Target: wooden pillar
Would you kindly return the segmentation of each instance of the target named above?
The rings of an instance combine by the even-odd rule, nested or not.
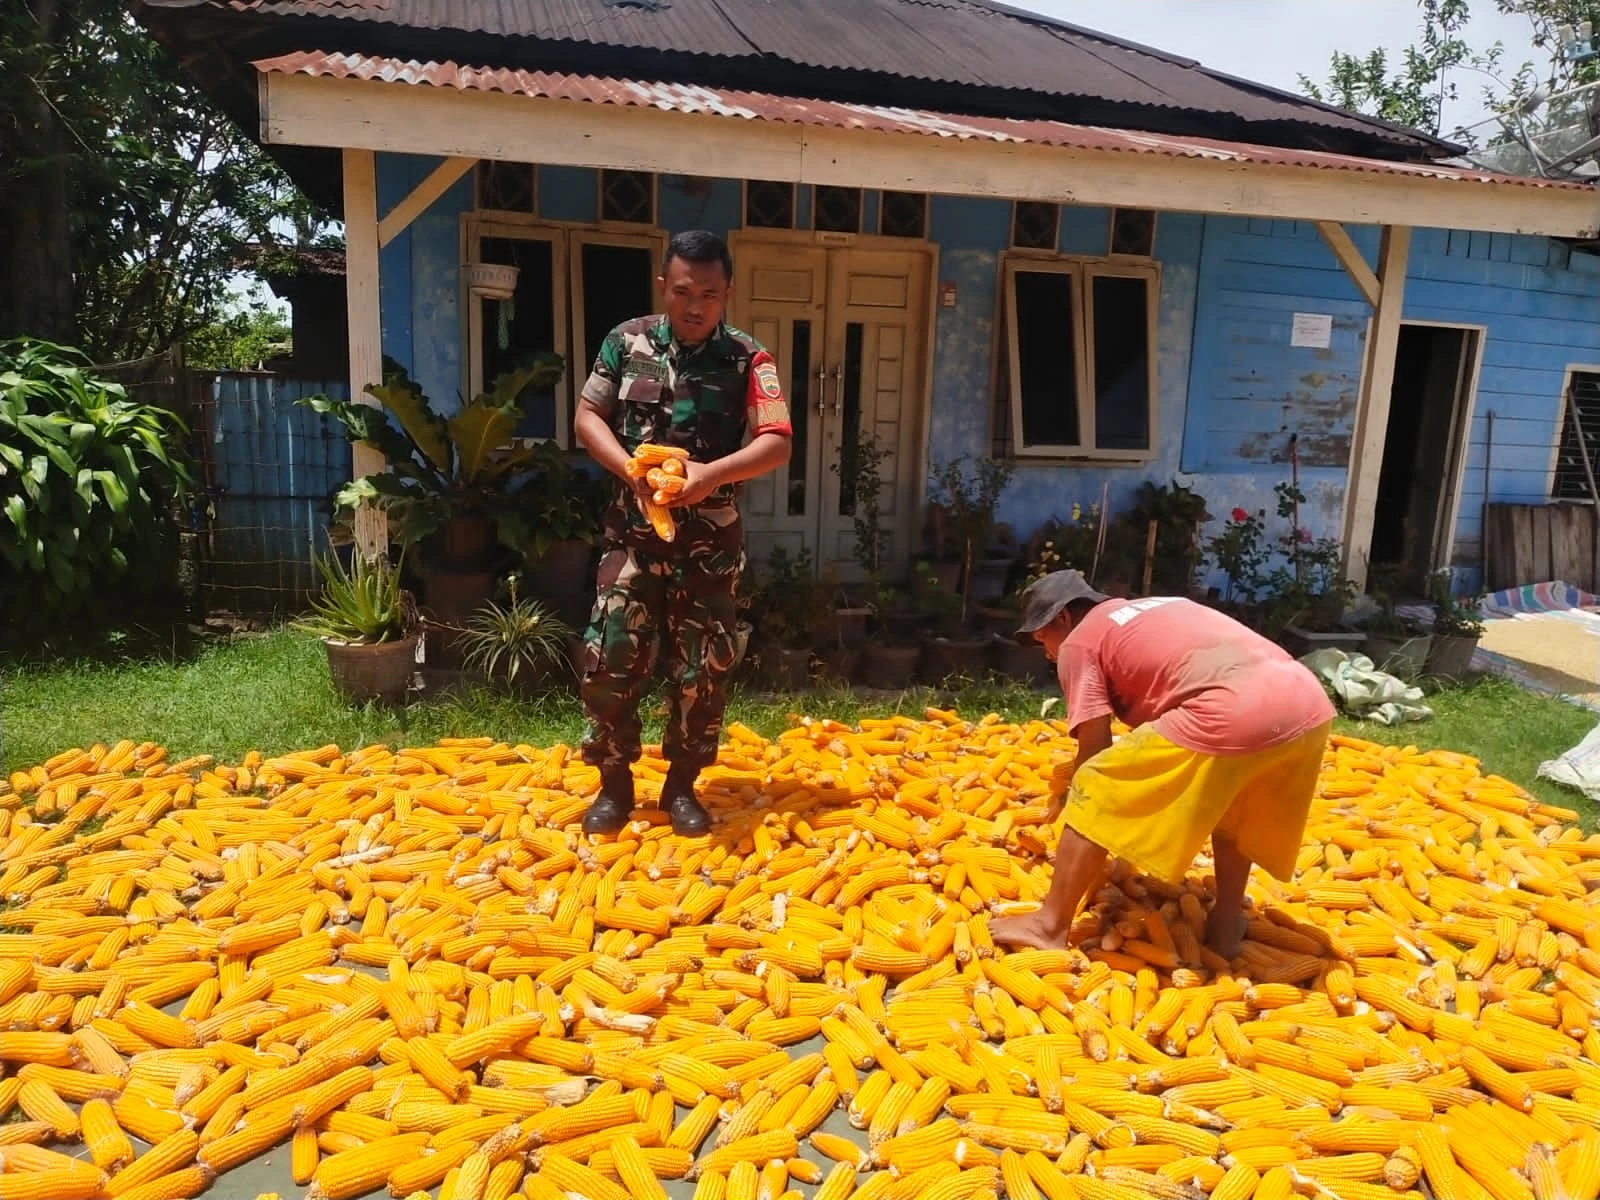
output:
[[[343,149],[343,183],[350,394],[356,401],[377,404],[363,393],[366,385],[382,383],[381,319],[379,301],[379,238],[374,151],[347,148]],[[387,523],[384,513],[365,505],[355,513],[355,540],[359,551],[370,558],[387,550]],[[373,447],[357,444],[352,447],[353,479],[380,472],[388,467],[383,455]]]
[[[1377,297],[1366,351],[1348,473],[1343,536],[1347,574],[1358,587],[1365,588],[1389,413],[1403,303],[1411,227],[1386,225],[1382,234],[1377,275]]]

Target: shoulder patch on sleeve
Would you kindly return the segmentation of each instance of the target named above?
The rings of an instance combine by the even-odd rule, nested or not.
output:
[[[762,395],[770,399],[780,399],[782,395],[782,390],[776,366],[772,361],[761,361],[754,366],[753,370],[758,389]]]

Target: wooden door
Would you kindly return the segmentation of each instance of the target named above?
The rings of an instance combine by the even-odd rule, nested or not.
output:
[[[744,504],[747,549],[753,564],[763,563],[776,544],[794,553],[810,549],[820,570],[834,569],[847,581],[862,576],[855,554],[853,467],[860,438],[871,435],[889,455],[881,466],[880,519],[886,535],[884,571],[892,572],[906,563],[916,530],[914,508],[918,422],[925,408],[924,364],[930,261],[925,250],[885,250],[757,242],[741,246],[736,265],[734,321],[775,354],[789,399],[796,441],[787,468],[747,485]]]

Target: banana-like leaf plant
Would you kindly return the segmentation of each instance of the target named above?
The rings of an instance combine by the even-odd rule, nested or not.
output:
[[[350,441],[373,447],[383,455],[389,470],[361,477],[344,486],[334,497],[335,509],[345,513],[367,503],[387,513],[402,544],[416,543],[457,516],[480,515],[495,518],[510,507],[509,477],[530,467],[535,462],[535,448],[513,444],[515,429],[523,415],[522,394],[551,389],[561,378],[566,364],[560,355],[544,352],[525,367],[499,375],[489,387],[448,416],[441,415],[402,366],[386,359],[383,384],[370,384],[364,389],[379,405],[319,395],[305,397],[298,402],[339,421]]]

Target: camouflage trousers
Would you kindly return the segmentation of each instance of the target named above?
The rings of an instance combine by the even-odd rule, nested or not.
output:
[[[684,770],[699,771],[716,760],[726,700],[725,683],[737,662],[737,588],[744,561],[737,509],[730,504],[702,507],[686,520],[680,512],[679,537],[670,545],[608,522],[608,536],[597,574],[597,596],[587,635],[581,693],[590,724],[581,749],[584,761],[605,771],[632,765],[641,754],[640,703],[659,669],[667,679],[668,715],[662,738],[664,759]]]

